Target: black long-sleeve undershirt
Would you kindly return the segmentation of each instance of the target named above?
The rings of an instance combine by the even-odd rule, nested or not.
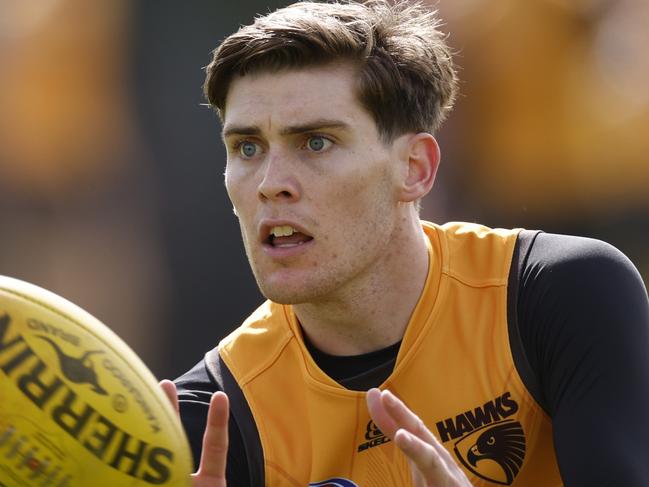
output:
[[[539,233],[520,262],[516,316],[524,358],[531,374],[521,374],[537,400],[552,418],[555,449],[563,482],[567,487],[620,486],[635,487],[647,484],[649,476],[649,304],[645,288],[636,269],[622,253],[604,242],[585,238]],[[363,391],[380,384],[391,372],[399,348],[396,344],[383,350],[352,357],[330,356],[308,346],[315,361],[325,373],[347,387]],[[181,416],[198,464],[210,395],[220,388],[202,361],[176,381],[179,392]],[[250,485],[242,438],[236,421],[231,417],[227,473],[228,485],[245,486]]]

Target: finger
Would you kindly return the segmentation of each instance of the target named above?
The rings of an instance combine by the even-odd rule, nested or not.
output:
[[[179,414],[179,406],[176,387],[175,383],[167,379],[164,379],[159,383],[163,391],[171,403],[173,407],[177,414]]]
[[[446,464],[440,456],[433,446],[411,433],[400,428],[395,435],[394,442],[408,458],[412,461],[427,483],[431,483],[436,486],[438,481],[445,484],[451,476]]]
[[[228,448],[228,428],[229,402],[226,394],[220,391],[213,394],[211,399],[208,413],[207,424],[203,440],[201,459],[199,469],[196,475],[205,476],[217,479],[225,478],[227,454]]]
[[[454,464],[454,460],[446,449],[426,426],[424,422],[405,405],[402,401],[389,391],[386,390],[381,392],[381,401],[384,405],[386,411],[397,425],[411,433],[433,447],[439,457],[440,457],[448,463],[450,462]]]
[[[389,390],[381,391],[381,401],[386,411],[398,428],[402,428],[413,434],[428,443],[435,441],[434,437],[419,417],[413,412],[398,398]]]
[[[381,391],[376,388],[372,388],[367,393],[366,399],[369,413],[376,426],[386,435],[393,440],[395,434],[398,429],[398,425],[387,411],[381,399]]]

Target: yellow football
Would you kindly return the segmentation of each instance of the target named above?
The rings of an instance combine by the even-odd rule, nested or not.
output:
[[[55,294],[23,281],[0,276],[0,486],[34,487],[45,486],[57,487],[182,486],[190,485],[189,477],[193,464],[189,446],[181,423],[154,376],[132,350],[114,333],[87,312]]]

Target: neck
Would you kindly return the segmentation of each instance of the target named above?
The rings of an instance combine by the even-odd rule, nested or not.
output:
[[[339,290],[336,294],[315,302],[296,304],[293,308],[307,337],[316,348],[331,355],[356,355],[381,349],[391,345],[402,339],[413,311],[422,293],[428,272],[428,251],[424,234],[418,216],[406,218],[406,223],[396,228],[390,248],[367,272]]]

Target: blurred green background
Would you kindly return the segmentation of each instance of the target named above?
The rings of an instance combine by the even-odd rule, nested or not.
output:
[[[257,15],[290,2],[160,1],[0,0],[0,274],[21,278],[59,293],[93,313],[124,338],[159,377],[175,377],[193,365],[262,300],[247,265],[236,221],[223,186],[224,155],[216,116],[202,105],[203,69],[220,40]],[[460,68],[461,94],[454,111],[438,136],[444,157],[438,180],[422,209],[423,217],[438,222],[453,220],[476,221],[493,226],[534,228],[604,239],[618,247],[636,263],[646,282],[649,276],[649,87],[649,2],[642,0],[442,0],[432,5],[440,11]]]

